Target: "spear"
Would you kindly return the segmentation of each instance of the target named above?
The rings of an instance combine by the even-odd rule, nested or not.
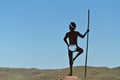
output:
[[[87,72],[87,66],[88,54],[88,46],[89,36],[89,32],[87,35],[87,41],[86,48],[86,52],[85,65],[85,71],[84,80],[86,80]],[[88,9],[88,21],[87,28],[89,29],[90,16],[90,9]]]

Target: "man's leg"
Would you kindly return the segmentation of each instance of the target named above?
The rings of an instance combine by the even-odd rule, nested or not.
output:
[[[73,58],[73,63],[77,57],[81,54],[83,53],[83,49],[79,47],[78,46],[76,51],[78,51],[77,55]]]
[[[70,74],[69,72],[68,76],[72,76],[72,72],[73,62],[73,54],[69,49],[68,52],[69,60],[70,70]]]

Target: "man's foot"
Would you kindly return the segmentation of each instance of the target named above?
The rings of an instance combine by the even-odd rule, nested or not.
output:
[[[68,76],[72,76],[71,72],[70,74],[66,75]]]
[[[73,59],[73,63],[76,59],[81,53],[78,53]]]
[[[73,64],[76,58],[73,58],[72,62]]]

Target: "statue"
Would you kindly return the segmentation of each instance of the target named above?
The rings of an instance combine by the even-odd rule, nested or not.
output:
[[[77,41],[78,43],[77,39],[78,37],[83,38],[84,38],[89,31],[89,29],[87,29],[87,31],[83,34],[82,34],[77,31],[75,31],[76,27],[76,23],[74,22],[70,22],[69,27],[69,29],[70,31],[66,33],[64,37],[64,41],[66,44],[68,48],[68,53],[69,61],[70,71],[68,75],[68,76],[72,76],[73,74],[72,70],[74,61],[75,61],[78,56],[83,53],[84,50],[83,49],[79,47]],[[73,57],[73,52],[78,52],[74,58]]]

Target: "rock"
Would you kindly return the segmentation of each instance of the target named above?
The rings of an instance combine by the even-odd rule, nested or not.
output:
[[[76,76],[66,76],[62,78],[57,79],[60,80],[82,80],[77,78],[79,77]]]

